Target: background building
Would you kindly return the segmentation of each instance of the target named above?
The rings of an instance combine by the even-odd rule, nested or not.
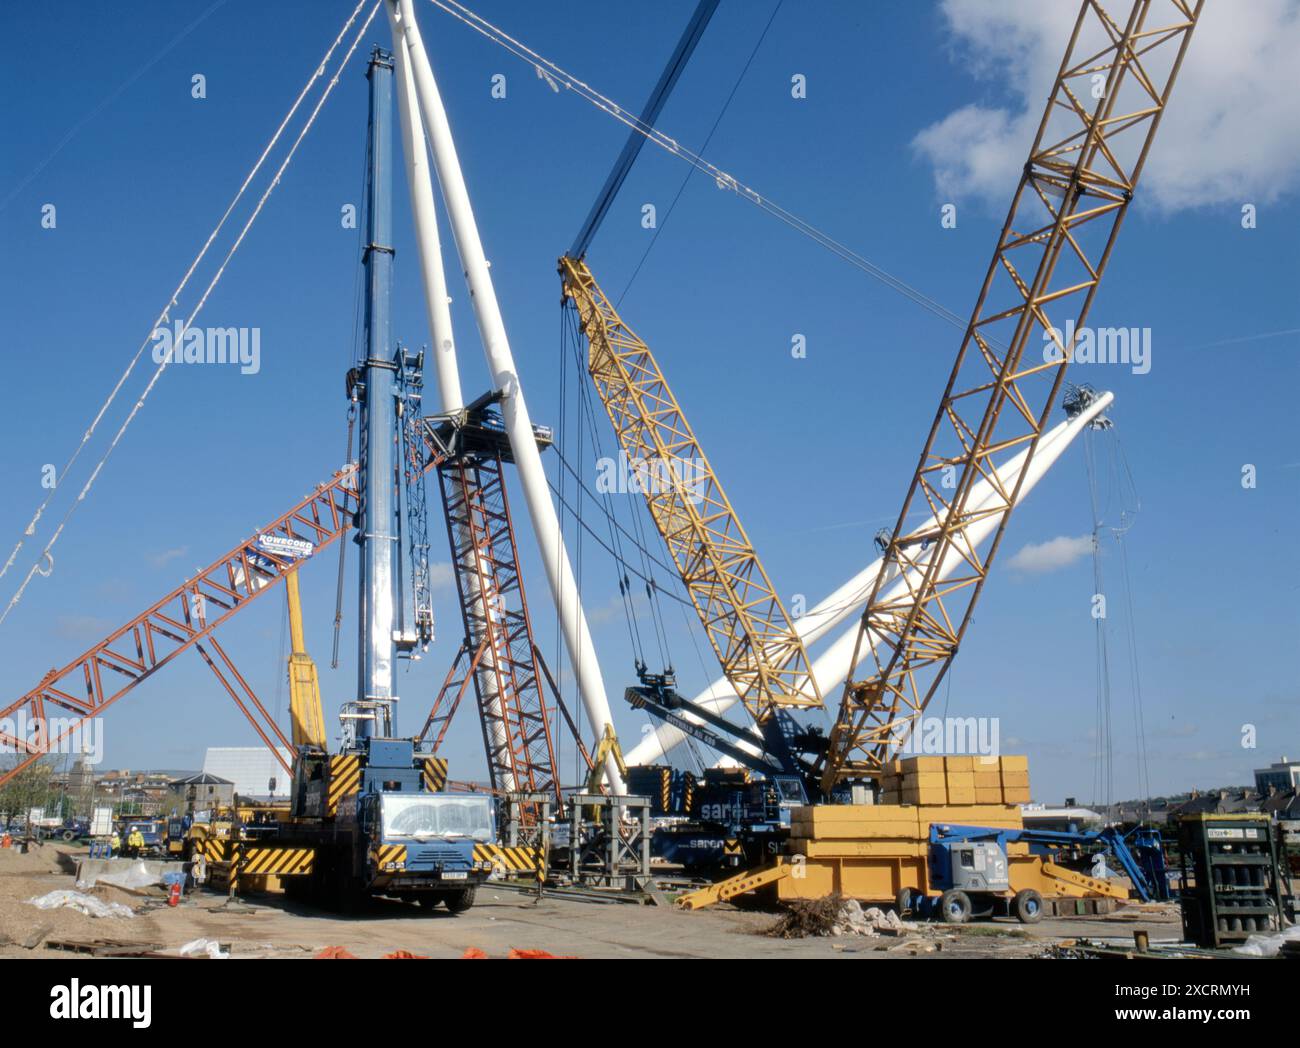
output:
[[[1254,771],[1257,792],[1265,797],[1273,786],[1280,792],[1294,790],[1300,786],[1300,761],[1292,762],[1284,755],[1280,762],[1275,763],[1264,769],[1258,769]]]
[[[267,747],[213,747],[206,750],[202,772],[232,782],[234,793],[245,799],[264,799],[289,798],[291,777]],[[287,764],[292,765],[292,759],[288,750],[282,749],[278,752]]]
[[[174,780],[170,785],[173,795],[174,807],[178,813],[189,813],[233,805],[236,789],[233,781],[205,772]]]

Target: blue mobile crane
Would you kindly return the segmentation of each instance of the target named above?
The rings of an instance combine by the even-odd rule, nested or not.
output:
[[[416,571],[427,570],[427,537],[412,533],[422,515],[409,512],[421,492],[410,492],[403,481],[419,431],[422,357],[397,346],[391,336],[392,228],[391,221],[393,58],[376,47],[368,67],[370,109],[366,206],[364,357],[348,374],[348,395],[359,411],[357,543],[360,547],[358,697],[342,707],[342,747],[332,755],[319,746],[300,745],[295,763],[290,814],[274,838],[250,847],[243,859],[246,870],[281,874],[290,892],[324,905],[349,908],[368,895],[392,896],[460,912],[473,905],[476,889],[494,869],[485,847],[496,842],[494,805],[490,795],[446,792],[446,763],[413,739],[396,737],[394,674],[398,657],[432,641],[432,616],[413,597],[422,590],[418,577],[403,589],[404,539]]]

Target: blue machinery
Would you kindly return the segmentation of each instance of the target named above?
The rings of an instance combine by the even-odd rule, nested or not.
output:
[[[422,357],[396,345],[391,333],[392,249],[392,159],[393,59],[376,47],[368,68],[370,110],[366,207],[364,359],[348,376],[349,395],[358,401],[361,423],[358,467],[359,623],[357,698],[343,706],[343,746],[332,756],[312,747],[301,747],[295,769],[292,820],[282,828],[277,845],[311,854],[310,864],[287,882],[322,903],[348,905],[368,893],[392,895],[460,911],[473,904],[475,887],[486,878],[493,865],[480,848],[495,841],[493,806],[490,797],[443,793],[447,763],[396,732],[395,659],[432,640],[432,615],[427,606],[427,538],[421,468],[412,468],[414,443],[424,444],[419,425]],[[403,582],[403,550],[409,546],[412,570],[409,594]]]
[[[932,870],[946,870],[949,850],[955,844],[982,841],[996,843],[1005,856],[1008,843],[1028,843],[1032,853],[1047,854],[1056,849],[1091,849],[1099,847],[1112,856],[1131,882],[1134,890],[1143,902],[1166,901],[1171,898],[1159,830],[1140,826],[1126,833],[1112,826],[1098,831],[1078,832],[1017,829],[932,824],[930,830],[930,864]],[[935,876],[935,887],[946,887],[942,878]]]

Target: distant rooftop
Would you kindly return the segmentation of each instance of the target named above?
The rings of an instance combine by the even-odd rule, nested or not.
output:
[[[206,772],[201,772],[173,780],[170,784],[173,787],[178,787],[194,785],[227,785],[234,786],[233,780],[226,779]]]

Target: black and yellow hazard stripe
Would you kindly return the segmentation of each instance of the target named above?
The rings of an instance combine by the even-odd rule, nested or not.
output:
[[[434,757],[424,757],[422,775],[424,790],[431,792],[439,792],[445,789],[448,777],[449,762],[446,758]]]
[[[361,765],[360,756],[356,754],[337,754],[330,757],[329,779],[326,808],[326,815],[332,817],[336,815],[340,801],[347,796],[355,793],[359,790],[361,777]]]
[[[398,872],[405,869],[407,857],[407,847],[403,845],[380,844],[372,852],[378,873]]]
[[[540,850],[533,847],[507,847],[491,844],[475,844],[473,856],[476,862],[491,862],[494,866],[508,874],[523,872],[533,873],[537,871],[540,863]]]
[[[729,839],[724,841],[723,852],[725,856],[737,856],[743,854],[743,848],[739,839]]]
[[[230,846],[229,840],[225,838],[208,838],[206,839],[195,839],[192,843],[192,854],[195,859],[201,857],[208,862],[220,862],[225,861],[229,858]]]
[[[271,874],[283,876],[308,874],[312,872],[314,857],[314,850],[310,848],[283,847],[279,848],[263,847],[254,847],[246,850],[239,866],[239,875],[244,876]]]

